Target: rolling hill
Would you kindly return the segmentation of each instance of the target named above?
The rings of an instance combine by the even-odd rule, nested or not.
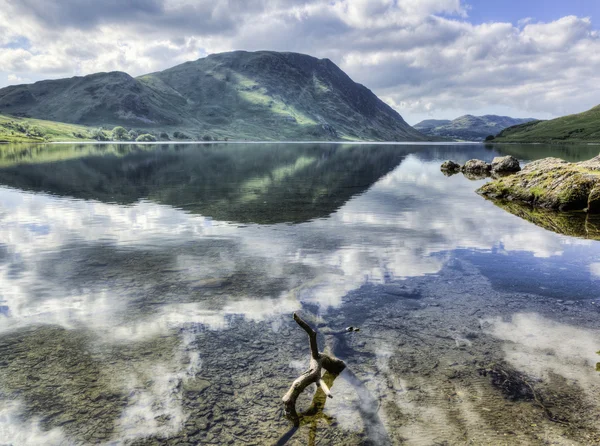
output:
[[[494,138],[494,142],[521,142],[525,143],[542,142],[600,142],[600,105],[585,112],[566,116],[546,121],[535,121],[507,128],[501,132]]]
[[[504,129],[522,123],[533,121],[531,118],[522,119],[493,115],[476,116],[470,115],[465,115],[451,121],[449,120],[424,120],[413,127],[422,133],[432,137],[439,137],[462,140],[475,141],[481,141],[490,135],[495,135]]]
[[[123,72],[99,73],[81,77],[37,82],[33,84],[12,86],[0,89],[0,114],[91,126],[120,126],[154,132],[182,132],[194,139],[207,135],[212,137],[262,140],[291,139],[326,140],[418,141],[429,139],[405,123],[400,115],[364,86],[356,83],[331,61],[301,54],[264,51],[254,52],[236,51],[212,55],[168,69],[134,78]]]

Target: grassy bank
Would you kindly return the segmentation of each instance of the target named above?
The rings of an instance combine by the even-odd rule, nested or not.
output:
[[[97,129],[80,125],[70,124],[27,118],[22,118],[5,115],[0,115],[0,142],[6,143],[33,142],[50,142],[59,141],[64,142],[91,141],[96,140],[93,136]],[[108,138],[108,132],[103,132],[105,133]]]

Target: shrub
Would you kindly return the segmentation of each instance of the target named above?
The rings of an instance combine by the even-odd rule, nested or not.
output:
[[[116,141],[125,141],[129,140],[129,134],[125,128],[120,126],[116,126],[112,131],[112,139]]]
[[[45,134],[45,132],[40,128],[36,126],[28,126],[27,134],[30,136],[37,137],[43,137]]]
[[[176,139],[179,139],[186,140],[191,138],[188,135],[184,133],[179,131],[175,131],[172,136]]]
[[[103,129],[102,128],[98,128],[92,131],[92,138],[98,141],[107,141],[108,139]]]
[[[214,139],[209,135],[203,135],[202,138],[203,141],[211,141]]]
[[[141,134],[143,135],[139,135],[136,139],[136,142],[154,142],[157,140],[155,136],[150,134]]]
[[[160,139],[164,141],[168,141],[170,139],[168,133],[165,132],[161,132],[159,136],[160,136]]]
[[[23,125],[15,121],[11,121],[5,126],[8,128],[10,128],[18,132],[23,133],[27,133],[27,128]]]

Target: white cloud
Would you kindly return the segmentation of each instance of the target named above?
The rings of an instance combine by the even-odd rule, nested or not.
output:
[[[30,81],[30,79],[23,77],[21,77],[11,73],[12,74],[8,74],[7,78],[8,82],[13,83],[26,83]]]

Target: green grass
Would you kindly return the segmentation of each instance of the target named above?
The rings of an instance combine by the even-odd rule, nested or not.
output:
[[[64,142],[93,141],[92,132],[96,129],[79,125],[55,122],[29,118],[22,118],[4,115],[0,115],[0,142],[7,143],[22,143],[20,142],[37,143],[59,141]]]
[[[574,142],[600,142],[600,105],[588,111],[581,113],[546,121],[536,121],[511,127],[502,131],[496,137],[493,142],[553,143]]]

